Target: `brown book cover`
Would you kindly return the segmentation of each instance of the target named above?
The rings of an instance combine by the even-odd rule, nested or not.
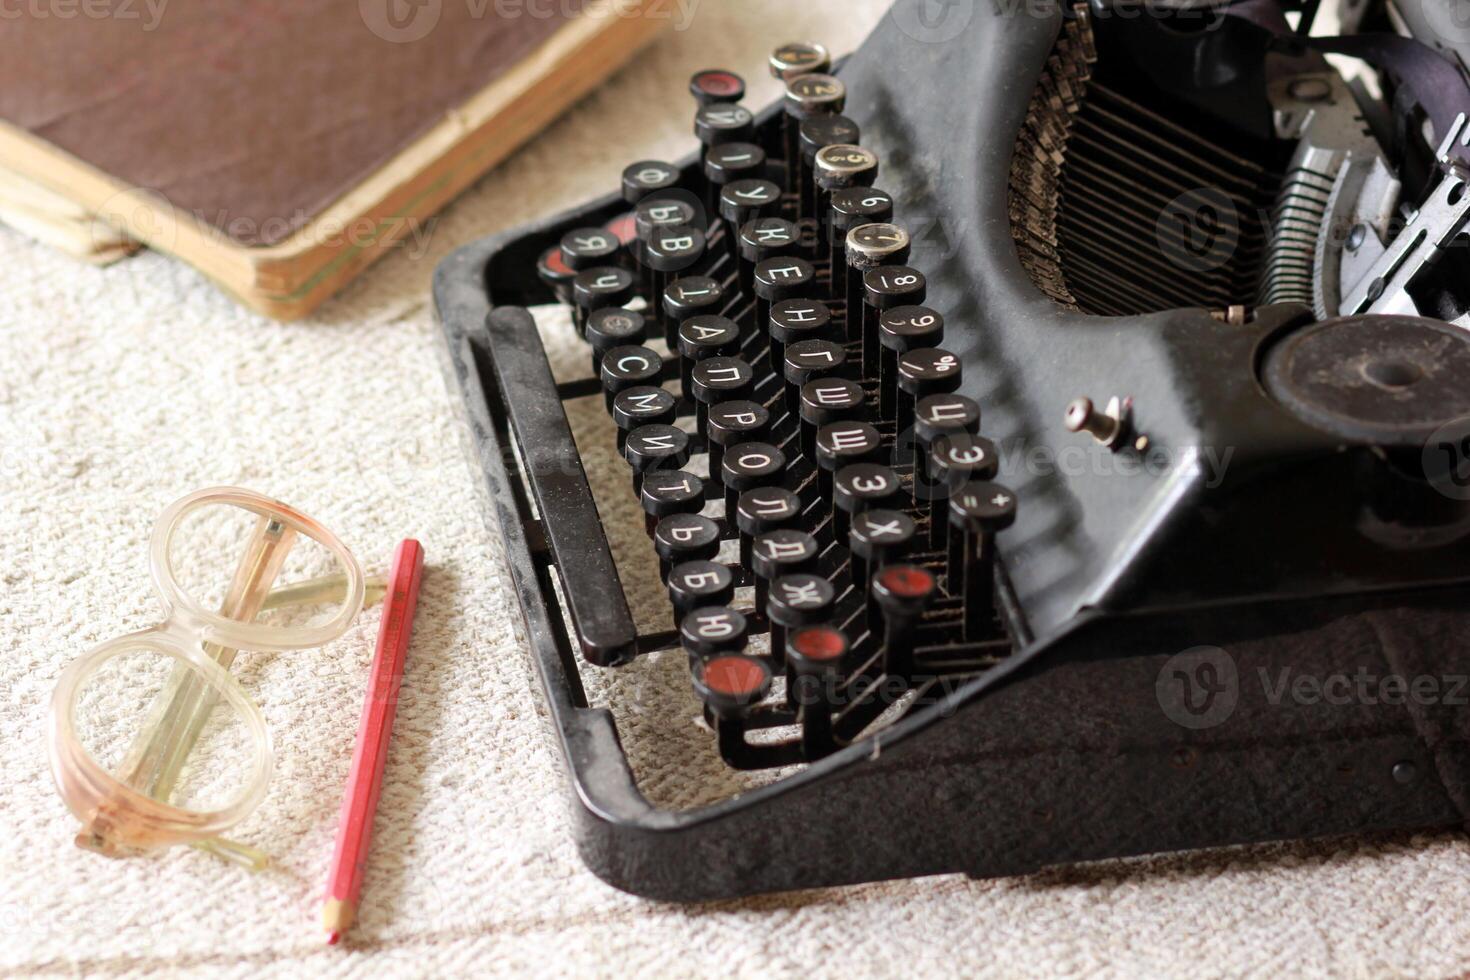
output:
[[[27,0],[17,17],[0,18],[0,168],[73,202],[125,234],[195,264],[253,307],[284,319],[307,313],[625,61],[665,22],[668,4],[659,0],[240,0],[228,3],[175,0]]]

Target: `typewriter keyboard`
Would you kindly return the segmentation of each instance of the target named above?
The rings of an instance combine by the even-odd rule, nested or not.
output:
[[[946,349],[946,311],[926,306],[926,273],[913,265],[900,203],[881,190],[881,159],[861,144],[860,123],[844,115],[846,91],[820,44],[779,47],[769,67],[786,84],[783,105],[758,117],[741,104],[746,83],[730,70],[701,70],[690,82],[699,159],[693,168],[655,160],[635,161],[621,172],[622,213],[602,225],[571,229],[541,256],[539,274],[571,311],[592,371],[577,392],[601,393],[669,600],[668,631],[639,638],[638,651],[681,646],[723,760],[736,769],[761,769],[817,759],[858,738],[896,704],[921,703],[945,682],[989,669],[1012,649],[998,602],[996,539],[1016,517],[1016,494],[996,482],[999,452],[984,436],[981,408],[961,390],[962,360]],[[775,729],[781,737],[748,738],[754,731]]]

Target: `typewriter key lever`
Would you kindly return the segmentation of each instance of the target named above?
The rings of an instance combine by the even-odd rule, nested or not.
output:
[[[1015,494],[1001,485],[984,481],[968,483],[952,496],[950,504],[951,537],[959,542],[959,549],[952,547],[950,564],[951,592],[955,592],[954,583],[962,581],[964,604],[964,634],[967,641],[988,640],[993,633],[994,615],[995,535],[1015,522],[1016,510]],[[958,566],[954,560],[957,553],[959,558]]]
[[[736,768],[751,768],[759,765],[760,754],[745,743],[746,723],[756,705],[769,694],[771,683],[771,669],[762,659],[738,654],[724,654],[698,662],[691,673],[694,690],[704,703],[716,732],[720,754],[729,765]]]
[[[788,672],[789,700],[797,707],[802,727],[802,755],[809,760],[819,758],[831,752],[835,746],[832,730],[833,701],[850,648],[847,636],[835,627],[818,625],[800,628],[789,634],[784,649]]]

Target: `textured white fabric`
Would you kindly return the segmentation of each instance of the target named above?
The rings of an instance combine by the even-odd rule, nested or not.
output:
[[[308,323],[281,327],[243,311],[192,270],[149,253],[107,269],[89,268],[0,228],[0,638],[0,974],[212,974],[454,975],[487,971],[619,975],[1176,974],[1443,975],[1463,969],[1469,951],[1470,847],[1457,835],[1273,847],[1105,864],[997,882],[943,877],[684,909],[641,901],[603,886],[578,862],[569,833],[563,770],[540,703],[498,541],[484,524],[476,474],[463,452],[427,298],[432,267],[454,246],[609,190],[626,160],[679,154],[689,147],[685,83],[694,68],[722,64],[746,73],[757,105],[774,95],[762,61],[774,42],[808,35],[850,49],[883,12],[884,0],[703,0],[687,34],[670,34],[618,78],[474,189],[434,226],[425,252],[393,256]],[[279,767],[267,802],[237,833],[276,856],[276,869],[255,877],[185,848],[151,859],[109,861],[72,847],[73,825],[43,765],[47,698],[62,666],[93,643],[155,621],[145,544],[154,518],[176,496],[215,483],[239,483],[293,502],[341,535],[365,563],[381,567],[400,536],[419,536],[430,560],[359,923],[346,949],[322,947],[317,909],[378,616],[371,611],[330,648],[262,660],[252,689],[278,739]],[[658,728],[688,700],[676,657],[624,678],[594,680],[593,696],[614,705],[650,796],[686,805],[732,789],[689,722],[669,736]],[[559,340],[552,350],[565,365],[579,355]]]

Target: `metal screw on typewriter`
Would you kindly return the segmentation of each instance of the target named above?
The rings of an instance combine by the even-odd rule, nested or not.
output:
[[[828,579],[811,573],[795,573],[778,577],[771,582],[765,611],[770,625],[770,653],[778,665],[785,665],[786,636],[789,630],[825,621],[836,599],[836,590]],[[792,693],[792,689],[788,683],[788,702]]]
[[[689,88],[697,103],[701,106],[719,103],[736,103],[742,101],[746,93],[746,83],[740,75],[728,70],[715,68],[698,71],[692,76]]]
[[[879,570],[871,580],[871,599],[881,612],[883,623],[883,670],[887,675],[908,677],[913,675],[915,638],[922,615],[937,595],[938,587],[934,575],[928,570],[917,565],[895,564]]]
[[[979,641],[994,635],[994,617],[995,535],[1014,523],[1016,512],[1016,495],[1001,485],[985,481],[968,483],[950,498],[951,543],[949,555],[950,592],[956,593],[955,583],[961,582],[964,601],[964,634],[967,641]]]
[[[809,760],[820,758],[835,749],[832,725],[833,697],[850,650],[849,638],[840,630],[828,624],[800,628],[790,633],[784,647],[789,691],[788,700],[797,707],[802,730],[802,755]]]

